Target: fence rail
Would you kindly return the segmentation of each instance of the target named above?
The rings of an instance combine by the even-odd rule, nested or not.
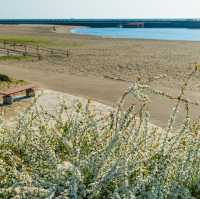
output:
[[[38,45],[34,46],[34,45],[18,43],[17,42],[13,42],[4,40],[5,41],[0,41],[0,51],[6,53],[8,56],[14,54],[18,54],[26,56],[29,55],[29,56],[38,57],[40,60],[42,56],[54,56],[69,57],[70,55],[70,50],[65,50],[49,48],[42,47]]]

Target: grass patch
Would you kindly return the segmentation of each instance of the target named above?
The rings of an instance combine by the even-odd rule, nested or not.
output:
[[[28,84],[27,83],[27,82],[23,80],[17,80],[13,78],[11,78],[8,76],[0,73],[0,90],[3,90],[8,88],[17,86],[22,85]]]
[[[3,47],[3,41],[15,42],[18,44],[28,44],[34,46],[38,46],[38,45],[42,47],[51,48],[57,48],[64,49],[74,47],[74,48],[79,47],[82,45],[78,42],[73,42],[69,40],[70,41],[64,41],[61,39],[56,37],[52,38],[51,39],[47,37],[35,36],[18,36],[0,35],[0,42]]]
[[[18,55],[20,56],[16,55],[12,55],[10,56],[0,56],[0,61],[9,61],[10,60],[23,61],[23,60],[28,61],[32,60],[34,58],[32,56],[28,56]]]
[[[31,44],[33,45],[46,44],[50,43],[49,39],[44,37],[28,36],[18,36],[0,35],[0,42],[6,41],[15,42],[21,44]]]

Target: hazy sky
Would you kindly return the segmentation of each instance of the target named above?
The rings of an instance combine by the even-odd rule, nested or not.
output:
[[[200,0],[0,0],[0,18],[200,18]]]

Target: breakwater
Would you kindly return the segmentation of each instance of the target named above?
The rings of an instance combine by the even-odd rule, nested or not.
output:
[[[0,19],[0,24],[8,24],[12,25],[21,24],[33,24],[54,25],[64,25],[81,26],[85,26],[98,28],[115,27],[136,28],[199,28],[200,30],[200,19]]]

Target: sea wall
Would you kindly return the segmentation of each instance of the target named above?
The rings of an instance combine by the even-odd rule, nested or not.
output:
[[[59,25],[65,25],[82,26],[86,26],[99,28],[108,27],[116,27],[137,28],[142,28],[140,27],[149,28],[200,28],[200,19],[147,19],[117,19],[0,19],[0,24],[8,24],[12,25],[21,24],[28,24]]]

